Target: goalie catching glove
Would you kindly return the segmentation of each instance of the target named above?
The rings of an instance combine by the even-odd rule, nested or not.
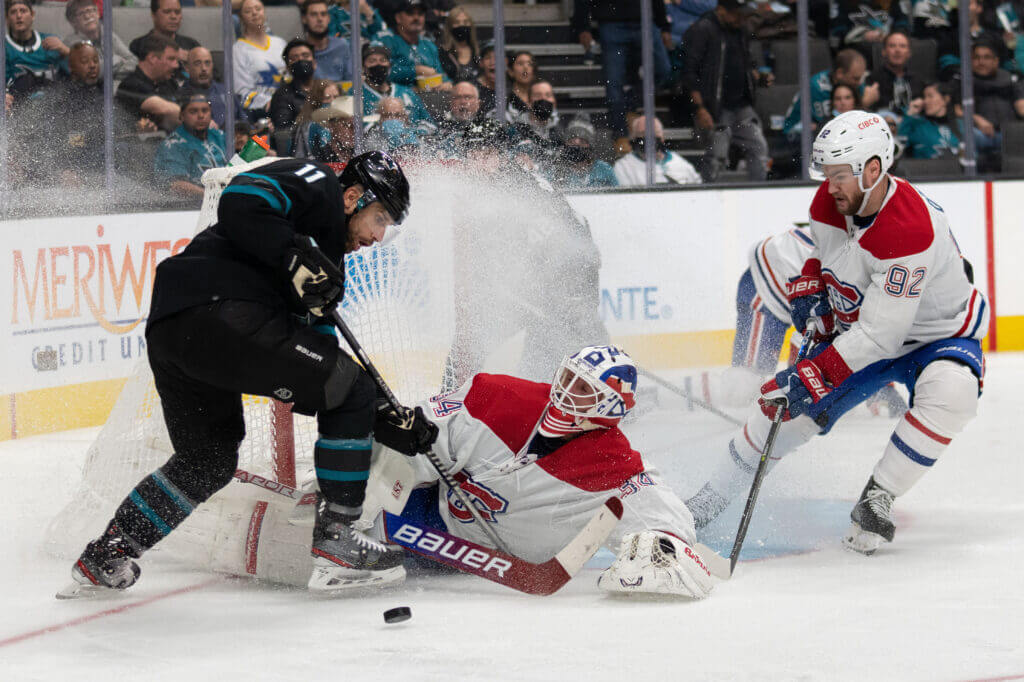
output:
[[[618,556],[611,566],[599,575],[598,584],[603,591],[618,593],[650,593],[682,596],[702,599],[710,593],[715,581],[703,558],[698,551],[680,539],[667,533],[648,530],[624,536]]]
[[[438,427],[427,418],[420,407],[412,408],[400,407],[397,413],[387,400],[379,400],[377,407],[374,426],[374,439],[385,446],[408,456],[412,456],[429,451],[438,436]]]
[[[284,269],[300,304],[315,316],[324,317],[333,309],[342,298],[344,293],[344,275],[316,245],[312,239],[301,235],[296,237],[294,246],[286,251]]]

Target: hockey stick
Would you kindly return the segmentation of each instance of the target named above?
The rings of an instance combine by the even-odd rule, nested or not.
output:
[[[550,595],[567,583],[597,551],[620,520],[623,512],[622,502],[616,497],[610,497],[577,535],[551,559],[539,564],[531,563],[507,553],[485,547],[385,511],[385,531],[389,539],[407,549],[430,560],[447,565],[461,572],[478,576],[521,592],[538,595]],[[315,495],[243,470],[238,468],[233,477],[239,481],[290,499],[300,506],[315,504]]]
[[[738,530],[729,558],[729,575],[734,571],[752,517],[753,509],[757,499],[762,482],[767,472],[767,465],[779,430],[781,426],[788,402],[787,398],[783,397],[774,401],[776,405],[776,412],[772,422],[741,518]],[[815,326],[812,320],[808,325],[804,333],[797,358],[797,362],[805,358],[815,333]]]
[[[684,398],[689,402],[727,421],[736,426],[742,425],[742,421],[704,401],[698,398],[683,388],[677,386],[643,368],[637,367],[640,374],[650,379],[656,384]]]
[[[535,564],[506,553],[490,549],[385,511],[385,528],[389,540],[417,554],[465,573],[472,574],[521,592],[537,595],[550,595],[565,585],[597,551],[620,520],[623,510],[621,500],[611,496],[572,541],[546,562]]]

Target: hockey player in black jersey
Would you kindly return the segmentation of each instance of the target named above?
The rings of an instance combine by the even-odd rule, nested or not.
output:
[[[312,546],[314,569],[308,588],[328,592],[364,585],[383,585],[404,579],[401,550],[374,541],[353,524],[361,512],[370,461],[376,387],[363,369],[339,347],[333,328],[324,319],[344,295],[343,273],[337,276],[344,254],[380,241],[389,227],[403,222],[409,207],[409,185],[399,165],[383,152],[371,152],[353,158],[339,177],[325,164],[285,158],[236,175],[221,195],[215,224],[198,234],[186,249],[158,266],[146,335],[149,358],[175,454],[164,465],[142,480],[119,506],[101,538],[89,543],[72,570],[74,582],[57,597],[73,597],[132,586],[141,571],[134,560],[176,528],[194,508],[232,480],[245,431],[241,393],[270,396],[293,404],[294,412],[317,415],[319,435],[314,453],[320,496]],[[412,419],[405,425],[429,435],[432,425]]]

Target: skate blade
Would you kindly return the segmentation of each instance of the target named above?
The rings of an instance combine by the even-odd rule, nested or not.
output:
[[[349,569],[340,569],[336,567],[321,567],[315,566],[307,586],[308,591],[315,594],[327,596],[370,588],[379,588],[398,585],[405,580],[406,574],[404,567],[400,566],[380,571],[368,571]]]
[[[111,588],[89,584],[84,584],[74,581],[55,593],[55,598],[59,600],[90,599],[100,598],[117,593],[122,592],[121,590],[115,590]]]
[[[885,540],[882,536],[876,533],[864,531],[858,524],[854,523],[844,537],[842,543],[845,549],[867,556],[872,556]]]

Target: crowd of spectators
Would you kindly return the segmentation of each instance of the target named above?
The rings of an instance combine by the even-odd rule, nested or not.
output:
[[[237,39],[232,48],[233,96],[216,76],[214,53],[221,45],[204,45],[182,33],[182,0],[150,0],[151,29],[140,36],[105,36],[94,0],[67,0],[64,39],[34,29],[35,9],[29,0],[5,0],[5,103],[13,129],[12,160],[32,148],[32,160],[9,163],[17,182],[83,183],[103,171],[102,50],[111,49],[116,100],[115,136],[136,162],[144,158],[146,181],[179,197],[201,194],[200,174],[231,157],[224,132],[230,106],[236,124],[231,136],[235,151],[254,133],[268,134],[274,153],[343,162],[352,155],[358,125],[366,147],[445,161],[463,160],[484,124],[510,160],[560,185],[577,188],[642,185],[645,181],[645,119],[640,115],[641,1],[652,2],[653,74],[660,107],[668,100],[670,113],[654,119],[655,183],[681,184],[717,182],[730,169],[753,181],[783,177],[799,168],[800,97],[767,112],[757,100],[776,85],[774,54],[796,36],[795,3],[752,0],[573,0],[569,28],[584,50],[584,65],[599,60],[605,108],[597,117],[559,106],[557,65],[541,65],[529,50],[509,49],[504,64],[497,64],[493,42],[481,39],[470,12],[448,0],[360,0],[359,10],[360,63],[353,63],[348,1],[304,0],[296,5],[300,35],[278,35],[268,23],[264,0],[232,0]],[[958,12],[952,0],[811,0],[812,37],[829,47],[830,66],[811,74],[810,104],[812,133],[837,114],[859,107],[880,113],[898,137],[898,154],[913,159],[960,159],[965,132],[960,101],[961,57],[957,38]],[[1006,154],[1003,131],[1024,117],[1024,0],[972,0],[968,3],[975,107],[973,137],[982,171],[998,171]],[[355,112],[352,89],[357,70],[362,82],[362,112]],[[934,64],[913,61],[915,45],[930,46]],[[506,101],[497,102],[498,78],[505,79]],[[693,140],[684,155],[677,141]]]

